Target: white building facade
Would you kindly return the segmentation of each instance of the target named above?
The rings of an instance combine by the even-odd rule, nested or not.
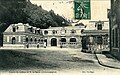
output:
[[[81,36],[81,31],[84,27],[84,26],[82,27],[78,26],[74,26],[58,27],[51,27],[47,29],[42,29],[31,26],[28,25],[30,24],[25,24],[20,23],[16,24],[12,24],[7,28],[3,34],[3,47],[8,47],[13,48],[17,47],[18,48],[35,48],[46,47],[44,48],[49,47],[54,47],[69,48],[80,48],[81,46],[81,39],[80,34]]]
[[[44,29],[42,30],[44,37],[45,43],[46,41],[46,46],[52,47],[53,46],[64,48],[80,48],[81,46],[81,39],[80,34],[81,36],[81,31],[82,27],[78,26],[69,26],[65,27],[51,27],[48,29]]]
[[[17,23],[19,24],[12,24],[7,28],[3,34],[3,47],[8,47],[13,48],[17,47],[18,48],[22,48],[37,47],[38,46],[39,48],[38,44],[40,44],[42,39],[43,39],[42,32],[40,29],[41,28],[38,28],[30,26],[27,24]]]

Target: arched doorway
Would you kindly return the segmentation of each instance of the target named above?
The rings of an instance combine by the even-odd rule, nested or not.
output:
[[[12,37],[12,44],[15,44],[16,42],[16,38],[14,37]]]
[[[47,39],[45,39],[44,42],[46,42],[46,47],[47,45]]]
[[[56,38],[52,38],[51,41],[51,46],[57,46],[57,39]]]

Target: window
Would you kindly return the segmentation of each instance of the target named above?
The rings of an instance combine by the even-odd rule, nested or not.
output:
[[[40,39],[38,39],[38,42],[40,42]]]
[[[57,31],[55,30],[52,31],[53,34],[57,34]]]
[[[26,38],[26,42],[28,42],[28,38]]]
[[[32,42],[33,40],[31,37],[30,41]]]
[[[29,29],[28,27],[29,32],[33,32],[33,28],[31,26]]]
[[[13,32],[16,32],[16,28],[14,26],[13,28]]]
[[[98,24],[97,29],[98,30],[102,30],[102,24]]]
[[[114,30],[112,30],[112,45],[114,48],[114,37],[115,33],[114,35]]]
[[[42,34],[42,30],[40,30],[40,34]]]
[[[52,33],[55,34],[55,30],[53,30]]]
[[[37,34],[37,30],[35,30],[35,34]]]
[[[47,35],[48,33],[47,29],[46,31],[45,29],[44,34]]]
[[[70,42],[76,42],[76,38],[70,38]]]
[[[71,33],[75,33],[77,32],[73,29],[72,28]]]
[[[66,42],[66,38],[61,38],[61,42]]]
[[[43,38],[42,40],[41,38],[41,42],[44,42]]]
[[[7,36],[7,42],[9,42],[9,36]]]
[[[37,33],[40,34],[40,30],[37,30]]]
[[[53,30],[52,33],[55,34],[58,32],[55,30]]]
[[[37,39],[35,38],[34,42],[37,42]]]
[[[65,32],[66,34],[66,29]]]
[[[115,47],[118,47],[118,29],[116,27],[115,32],[115,45],[116,43]]]
[[[17,31],[19,29],[18,25],[17,27]]]
[[[63,26],[61,29],[61,34],[65,34],[67,32],[65,28]]]

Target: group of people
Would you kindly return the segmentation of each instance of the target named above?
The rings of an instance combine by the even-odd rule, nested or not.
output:
[[[98,50],[103,49],[108,47],[101,44],[94,44],[91,42],[89,42],[87,46],[88,47],[88,51],[91,51],[93,53]]]
[[[95,48],[95,44],[94,46],[92,42],[89,42],[87,46],[88,47],[88,51],[92,51],[90,52],[94,53],[96,49]]]

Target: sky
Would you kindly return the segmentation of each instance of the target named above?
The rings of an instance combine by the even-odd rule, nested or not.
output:
[[[52,9],[52,11],[53,9],[55,13],[60,15],[66,17],[67,19],[74,20],[74,2],[73,1],[75,0],[30,0],[33,4],[37,4],[38,6],[41,5],[43,9],[48,10],[48,11]],[[82,22],[86,24],[90,22],[88,21],[92,21],[91,20],[93,21],[98,21],[99,20],[104,21],[102,20],[107,21],[108,21],[107,14],[107,9],[110,9],[110,0],[91,0],[91,19],[89,20],[80,20],[80,22]]]
[[[73,12],[73,2],[68,2],[70,1],[74,1],[72,0],[32,0],[30,1],[34,4],[37,4],[38,6],[41,5],[43,9],[48,10],[48,11],[52,9],[52,11],[53,9],[55,13],[60,15],[63,16],[68,17],[66,18],[72,19],[74,17],[73,14],[74,10]]]

